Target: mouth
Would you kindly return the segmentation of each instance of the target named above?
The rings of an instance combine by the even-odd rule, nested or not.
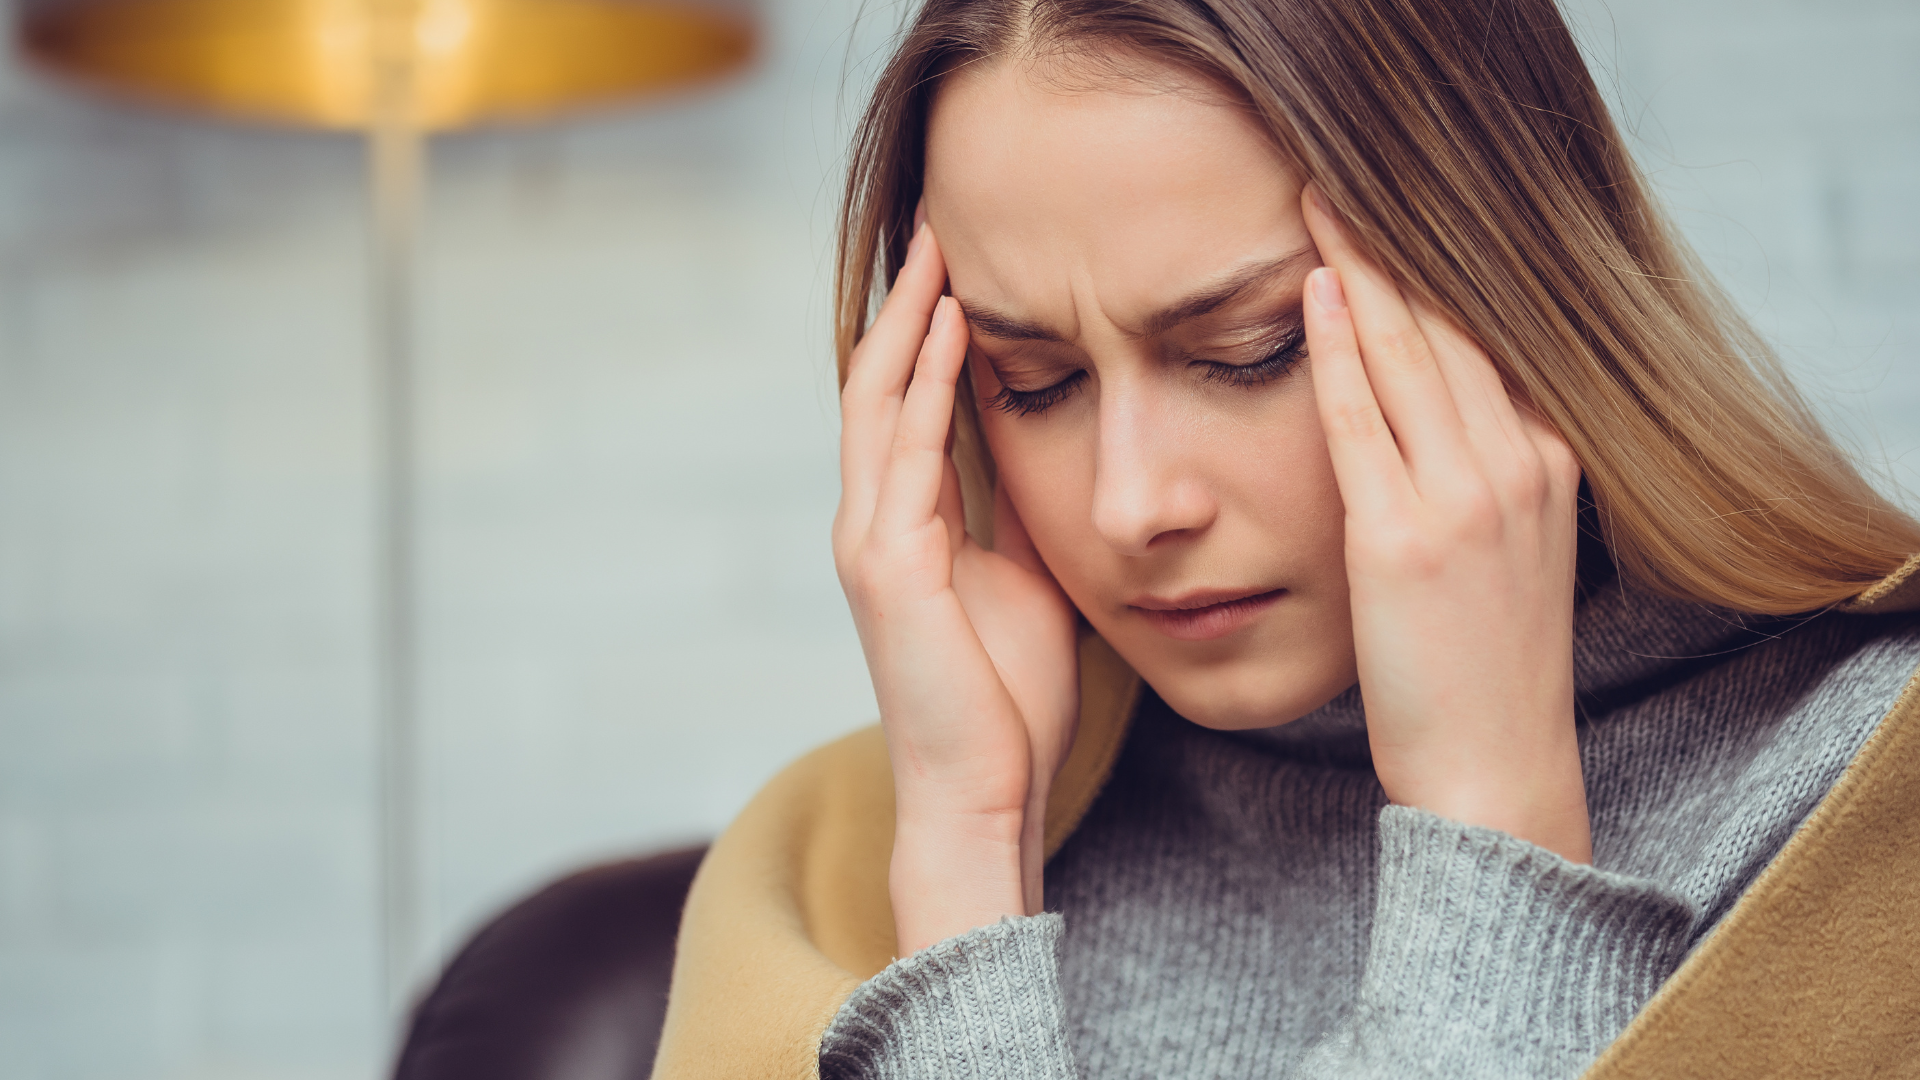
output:
[[[1215,639],[1242,629],[1287,593],[1283,588],[1255,593],[1239,591],[1201,590],[1170,599],[1144,598],[1128,607],[1138,613],[1159,631],[1176,640],[1199,641]]]

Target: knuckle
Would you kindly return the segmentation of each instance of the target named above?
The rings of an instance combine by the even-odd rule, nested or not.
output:
[[[1583,474],[1583,470],[1578,458],[1565,442],[1557,439],[1550,441],[1545,451],[1547,466],[1553,478],[1569,486],[1577,486]]]
[[[889,456],[892,463],[911,461],[933,452],[933,447],[928,444],[925,434],[916,424],[903,423],[895,432],[890,444]]]
[[[1532,513],[1551,506],[1562,493],[1570,494],[1577,489],[1582,474],[1578,461],[1563,443],[1550,441],[1530,449],[1504,479],[1503,492],[1516,507]]]
[[[1538,511],[1550,503],[1556,486],[1554,472],[1543,463],[1538,463],[1517,481],[1514,499],[1517,505],[1530,512]]]
[[[1386,331],[1380,340],[1388,354],[1410,367],[1424,366],[1431,361],[1431,352],[1426,338],[1416,327],[1396,326]]]
[[[900,462],[913,456],[917,448],[911,434],[904,425],[896,431],[890,441],[888,454],[890,462]]]
[[[1550,497],[1552,489],[1552,474],[1546,463],[1536,456],[1530,455],[1511,462],[1496,479],[1500,499],[1520,511],[1529,512],[1536,510]]]
[[[1464,484],[1444,502],[1440,519],[1445,533],[1456,542],[1467,543],[1482,542],[1498,536],[1502,520],[1502,500],[1490,484],[1481,482]]]
[[[874,597],[883,594],[885,582],[883,573],[871,557],[858,557],[852,560],[842,577],[843,586],[852,598],[864,606]]]
[[[849,582],[858,557],[857,549],[850,540],[836,537],[833,543],[833,558],[836,572],[844,586]]]
[[[1501,501],[1493,487],[1485,483],[1468,484],[1458,500],[1457,509],[1460,521],[1469,527],[1481,527],[1487,523],[1497,521],[1501,515]]]
[[[1423,576],[1434,571],[1440,562],[1444,546],[1411,521],[1397,519],[1375,522],[1350,532],[1348,542],[1350,556],[1371,566],[1387,570],[1396,576]]]
[[[1336,407],[1333,412],[1336,434],[1359,440],[1371,439],[1386,432],[1387,427],[1384,415],[1377,403],[1368,402],[1363,404],[1345,403]]]
[[[854,581],[859,561],[859,549],[850,541],[836,537],[833,547],[833,557],[836,573],[844,587],[851,586]]]

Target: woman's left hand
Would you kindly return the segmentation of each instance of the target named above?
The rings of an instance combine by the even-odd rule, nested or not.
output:
[[[1304,300],[1310,371],[1345,510],[1345,550],[1360,681],[1375,769],[1389,799],[1463,822],[1499,829],[1581,863],[1591,860],[1590,830],[1574,720],[1572,636],[1580,467],[1565,441],[1541,419],[1513,402],[1486,354],[1458,328],[1403,296],[1390,278],[1360,253],[1321,196],[1309,185],[1302,199],[1306,220],[1326,266],[1308,276]]]

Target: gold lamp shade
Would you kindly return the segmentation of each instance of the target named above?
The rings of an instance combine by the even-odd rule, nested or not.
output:
[[[41,66],[113,93],[245,118],[336,128],[364,128],[373,124],[379,104],[375,61],[384,55],[408,65],[410,125],[430,131],[495,120],[526,120],[623,101],[715,79],[745,65],[755,50],[754,25],[737,10],[663,0],[36,0],[20,14],[19,35],[24,52]]]

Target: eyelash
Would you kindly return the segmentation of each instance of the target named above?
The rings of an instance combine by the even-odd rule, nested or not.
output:
[[[1203,378],[1233,386],[1251,388],[1262,386],[1289,373],[1304,357],[1305,331],[1296,331],[1286,335],[1267,356],[1251,364],[1238,365],[1209,361],[1195,361],[1204,368]],[[1071,394],[1072,390],[1086,378],[1087,372],[1083,369],[1052,385],[1035,391],[1022,391],[1004,386],[987,402],[987,406],[1019,417],[1043,414]]]
[[[1017,416],[1030,416],[1044,413],[1066,398],[1077,385],[1085,380],[1087,372],[1083,369],[1050,386],[1035,391],[1021,391],[1005,386],[987,402],[989,407]]]
[[[1202,361],[1206,368],[1203,378],[1241,387],[1255,387],[1262,386],[1289,373],[1305,356],[1305,334],[1302,328],[1287,333],[1263,359],[1247,365],[1235,365]]]

